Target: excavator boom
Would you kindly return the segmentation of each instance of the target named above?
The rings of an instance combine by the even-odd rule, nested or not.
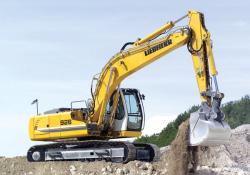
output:
[[[168,53],[186,44],[192,58],[195,74],[202,103],[199,112],[193,113],[190,118],[190,145],[213,145],[222,144],[228,142],[230,135],[230,127],[224,120],[224,115],[220,108],[221,99],[225,96],[219,90],[216,75],[217,77],[217,72],[213,55],[210,34],[205,26],[204,17],[202,13],[195,11],[189,11],[188,14],[173,22],[169,22],[144,38],[134,42],[130,42],[123,47],[120,52],[115,55],[106,65],[103,69],[98,82],[93,100],[94,105],[93,109],[94,113],[91,117],[91,121],[96,122],[101,129],[104,123],[103,118],[108,100],[115,90],[124,79],[133,73],[162,57]],[[189,18],[189,22],[188,26],[174,29],[175,24],[187,17]],[[125,47],[129,44],[133,44],[132,48],[125,50]],[[213,91],[212,82],[213,81],[215,86]],[[166,35],[158,39],[162,34]]]

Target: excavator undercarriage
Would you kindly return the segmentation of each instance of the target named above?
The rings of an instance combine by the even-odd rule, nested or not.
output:
[[[121,141],[109,141],[91,140],[86,141],[76,141],[72,142],[56,143],[51,144],[41,145],[34,146],[30,148],[27,154],[27,159],[32,162],[45,161],[72,160],[89,161],[102,160],[120,163],[126,163],[133,160],[148,161],[150,162],[159,160],[159,156],[160,156],[158,147],[152,144],[145,144],[133,143]]]

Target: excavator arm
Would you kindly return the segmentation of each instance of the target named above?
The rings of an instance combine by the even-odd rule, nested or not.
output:
[[[187,42],[188,38],[188,31],[185,31],[185,29],[180,30],[180,31],[156,41],[153,41],[147,44],[142,44],[134,47],[127,50],[123,50],[114,56],[106,65],[103,70],[101,74],[96,88],[94,98],[95,96],[94,103],[95,101],[94,110],[94,114],[91,119],[93,121],[97,121],[100,125],[102,121],[102,116],[104,116],[105,111],[107,103],[110,97],[119,85],[125,78],[160,58],[164,55],[179,47],[183,45]]]
[[[105,124],[104,119],[107,104],[111,96],[119,86],[122,81],[130,75],[178,48],[186,45],[192,57],[193,64],[198,87],[202,103],[200,110],[196,113],[197,118],[191,115],[190,122],[190,131],[192,134],[197,126],[196,132],[200,132],[199,119],[211,120],[210,124],[214,124],[217,120],[214,133],[218,132],[229,133],[227,136],[230,135],[230,128],[224,121],[224,115],[220,108],[221,101],[224,95],[219,92],[216,76],[217,76],[217,72],[213,55],[210,34],[206,28],[204,22],[204,17],[202,13],[195,11],[189,11],[187,15],[173,22],[169,22],[160,28],[144,38],[136,41],[127,43],[122,47],[121,51],[112,57],[103,69],[98,79],[98,82],[93,96],[92,109],[92,114],[90,118],[91,122],[96,122],[99,130],[103,130]],[[185,18],[188,17],[189,21],[188,26],[180,27],[175,28],[176,23]],[[192,142],[196,145],[202,143],[199,139],[195,138]],[[118,95],[115,95],[116,102],[113,108],[115,110],[116,108]],[[125,49],[128,45],[132,45],[129,49]],[[219,143],[218,139],[217,141],[213,141],[213,143]],[[209,144],[203,140],[203,143]],[[111,115],[110,121],[113,120]],[[200,127],[204,129],[204,125]],[[214,89],[213,86],[212,81],[214,84]]]

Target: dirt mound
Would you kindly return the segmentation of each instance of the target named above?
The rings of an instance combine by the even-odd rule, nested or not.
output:
[[[188,123],[187,121],[180,125],[177,135],[175,139],[172,143],[171,145],[171,149],[169,155],[169,160],[171,160],[169,163],[169,174],[181,175],[189,173],[188,172],[189,157],[188,142],[189,139],[188,134]]]
[[[164,162],[168,165],[167,171],[167,174],[172,175],[185,175],[189,173],[194,173],[195,170],[198,162],[198,147],[189,147],[189,124],[188,120],[184,122],[179,126],[177,135],[174,141],[172,142],[171,147],[172,148],[168,147],[167,146],[168,150],[167,154],[161,156],[165,158]]]
[[[72,161],[58,162],[45,162],[33,163],[27,162],[26,157],[16,157],[14,158],[4,158],[0,159],[0,174],[3,175],[7,174],[10,175],[32,175],[30,174],[37,175],[51,175],[68,174],[66,175],[72,174],[76,174],[76,172],[78,172],[85,175],[90,174],[93,172],[97,173],[101,173],[101,168],[96,168],[99,167],[104,167],[108,165],[108,164],[104,162],[88,163],[76,162]]]
[[[248,139],[250,136],[250,124],[246,125],[242,125],[233,130],[232,131],[232,136],[231,136],[229,144],[215,147],[211,147],[209,148],[205,151],[199,151],[199,164],[197,172],[197,174],[202,174],[206,175],[210,174],[221,175],[232,175],[236,174],[245,175],[250,175],[250,140]]]
[[[188,123],[186,122],[180,126],[176,139],[172,142],[171,146],[161,148],[161,156],[160,161],[151,163],[137,161],[133,161],[126,164],[108,163],[103,161],[91,162],[70,161],[60,162],[28,163],[25,157],[5,158],[0,156],[0,174],[3,175],[75,175],[187,175],[191,166],[196,166],[193,161],[196,161],[197,157],[199,160],[196,173],[190,173],[190,175],[234,175],[238,174],[243,175],[250,175],[250,125],[244,125],[233,130],[230,144],[216,147],[212,147],[206,150],[190,150],[187,145],[188,137]]]

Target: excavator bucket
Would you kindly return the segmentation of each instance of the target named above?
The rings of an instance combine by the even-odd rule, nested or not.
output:
[[[190,130],[190,145],[193,146],[214,146],[228,143],[231,135],[231,130],[229,125],[224,121],[219,121],[219,122],[213,119],[206,119],[198,110],[197,112],[191,113],[190,120],[189,118]]]

